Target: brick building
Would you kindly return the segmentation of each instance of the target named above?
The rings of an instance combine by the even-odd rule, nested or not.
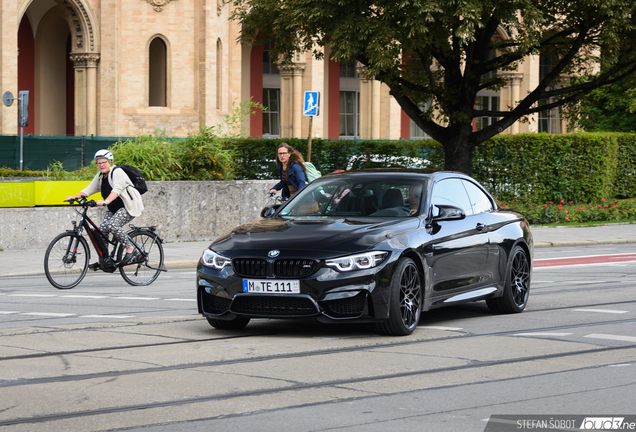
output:
[[[221,123],[235,101],[251,100],[262,102],[270,109],[252,117],[248,125],[251,136],[290,137],[307,137],[310,119],[302,115],[303,92],[308,90],[321,92],[321,113],[313,119],[312,135],[329,138],[354,137],[377,139],[415,138],[425,135],[409,120],[381,82],[359,78],[361,70],[354,65],[343,65],[330,60],[315,60],[307,53],[296,54],[293,65],[277,67],[273,63],[267,45],[247,46],[236,44],[240,27],[229,19],[231,5],[224,0],[0,0],[0,63],[0,92],[29,90],[29,125],[24,132],[39,135],[75,135],[130,136],[164,130],[168,136],[184,136],[204,125],[208,126]],[[477,104],[504,109],[536,85],[548,60],[536,55],[521,63],[518,71],[506,74],[508,85],[497,92],[485,91],[478,96]],[[562,126],[557,109],[534,117],[531,122],[514,124],[506,133],[532,131],[561,132]],[[0,118],[0,133],[10,135],[18,133],[16,105],[9,108],[3,106]],[[475,120],[476,129],[489,123],[489,117]]]

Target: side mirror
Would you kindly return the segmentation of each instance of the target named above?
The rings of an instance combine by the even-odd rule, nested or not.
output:
[[[280,206],[280,204],[275,204],[277,205],[272,205],[264,207],[261,212],[261,217],[266,218],[270,218],[276,213]]]
[[[465,219],[466,215],[462,209],[458,207],[449,205],[434,205],[438,209],[437,214],[433,216],[432,221],[435,222],[453,220],[460,220]]]

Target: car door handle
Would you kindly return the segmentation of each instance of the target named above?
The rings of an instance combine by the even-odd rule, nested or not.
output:
[[[482,223],[478,223],[476,226],[476,230],[479,232],[483,232],[487,231],[487,225],[486,225]]]

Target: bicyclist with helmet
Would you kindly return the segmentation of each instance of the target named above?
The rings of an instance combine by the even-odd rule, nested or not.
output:
[[[77,199],[101,192],[102,199],[96,202],[96,206],[107,206],[107,210],[99,229],[107,236],[110,232],[118,242],[126,247],[126,253],[119,265],[124,265],[133,261],[133,246],[127,237],[123,227],[141,214],[144,208],[140,193],[133,187],[133,183],[123,169],[114,170],[113,155],[109,150],[103,149],[96,152],[94,158],[99,171],[87,187],[74,196],[68,196],[66,200]],[[107,181],[102,180],[107,177]]]

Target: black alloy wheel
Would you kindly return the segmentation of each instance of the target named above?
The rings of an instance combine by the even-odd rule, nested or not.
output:
[[[486,300],[488,306],[491,312],[507,314],[523,312],[528,302],[530,286],[530,261],[526,253],[522,247],[517,244],[513,250],[509,261],[504,288],[503,296]]]
[[[380,332],[387,335],[398,336],[403,336],[411,334],[417,326],[421,315],[422,297],[422,292],[421,279],[416,264],[409,258],[401,258],[398,262],[391,281],[391,292],[389,308],[389,317],[383,322],[378,325]]]

